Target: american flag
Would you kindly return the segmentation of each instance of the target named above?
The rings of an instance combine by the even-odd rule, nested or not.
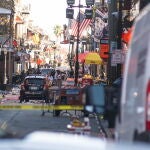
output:
[[[79,37],[81,37],[83,33],[83,31],[87,29],[88,25],[91,23],[91,19],[84,19],[81,24],[79,30]]]
[[[72,29],[71,35],[76,36],[78,35],[78,21],[79,23],[79,37],[81,37],[83,32],[88,26],[91,21],[91,19],[85,19],[84,13],[82,12],[80,12],[77,17],[77,19],[73,19],[72,22],[71,30]],[[79,14],[80,16],[80,21],[79,18]]]
[[[76,36],[77,36],[78,24],[78,22],[74,19],[72,20],[71,31],[71,35]]]

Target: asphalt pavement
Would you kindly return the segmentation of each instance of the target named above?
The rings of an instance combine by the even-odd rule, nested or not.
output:
[[[80,111],[62,111],[60,115],[60,117],[54,117],[52,111],[47,111],[46,109],[43,118],[45,121],[42,121],[40,116],[42,116],[42,111],[33,110],[33,111],[30,110],[27,112],[20,110],[19,112],[17,109],[17,117],[18,115],[20,116],[19,118],[15,118],[16,120],[17,121],[13,121],[14,119],[12,120],[11,125],[7,122],[7,125],[12,127],[15,128],[16,128],[16,133],[18,129],[18,125],[15,123],[17,122],[19,123],[19,127],[21,131],[22,129],[21,125],[22,126],[24,127],[26,125],[23,125],[24,123],[29,121],[32,120],[30,130],[24,129],[23,128],[24,134],[28,132],[34,131],[35,129],[37,130],[41,129],[44,130],[48,130],[56,132],[68,132],[66,127],[70,122],[71,116],[78,116],[83,122],[84,116],[83,118],[83,113]],[[92,129],[91,134],[93,136],[98,136],[102,138],[104,138],[104,133],[99,125],[99,123],[95,116],[91,114],[89,117],[90,121],[91,129]],[[4,96],[5,97],[0,96],[0,103],[3,104],[19,104],[19,95],[12,95],[12,93],[9,93]],[[107,122],[103,120],[102,119],[102,124],[106,130],[107,134],[109,138],[112,138],[111,133],[111,132],[107,127]],[[32,101],[32,100],[27,104],[41,104],[41,101]],[[48,123],[50,119],[51,121],[51,123],[49,125],[44,123],[48,119]],[[42,127],[38,122],[42,122],[40,121],[44,122],[42,123]],[[2,111],[4,112],[8,112],[10,111],[4,110]],[[28,125],[25,127],[29,129]],[[14,114],[15,111],[12,110]],[[30,116],[29,118],[25,116]],[[20,122],[18,119],[20,118]],[[3,126],[3,125],[4,124],[0,125]],[[34,125],[38,124],[37,125],[37,126]],[[56,86],[55,88],[57,88]],[[14,116],[16,116],[15,114]],[[23,117],[23,121],[22,119]],[[2,115],[2,112],[1,113]],[[28,120],[29,119],[31,120]]]

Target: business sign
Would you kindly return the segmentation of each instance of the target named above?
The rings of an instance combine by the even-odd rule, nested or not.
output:
[[[100,39],[100,44],[109,44],[109,40],[107,39],[102,39],[104,38]]]
[[[113,61],[110,61],[114,64],[122,64],[124,57],[123,52],[122,54],[122,50],[115,50],[112,54],[111,60]]]
[[[110,51],[111,53],[117,49],[117,42],[115,41],[111,41],[110,44]]]
[[[100,57],[105,59],[109,58],[109,40],[107,39],[100,39]]]

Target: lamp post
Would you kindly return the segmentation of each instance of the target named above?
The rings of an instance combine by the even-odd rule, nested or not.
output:
[[[119,4],[118,15],[118,32],[117,45],[117,49],[119,49],[121,53],[122,47],[122,37],[121,39],[122,35],[122,15],[123,3],[122,5],[123,1],[121,0],[119,0]],[[121,69],[121,63],[119,64],[117,64],[117,78],[121,76],[122,74],[122,69],[121,71],[122,67]]]
[[[53,60],[54,58],[53,63],[53,67],[55,67],[55,63],[56,53],[56,45],[54,41],[52,47],[54,51],[53,52],[54,55]]]
[[[75,55],[76,54],[75,70],[75,86],[77,86],[78,82],[79,66],[78,54],[80,39],[79,40],[80,36],[80,18],[81,20],[80,15],[80,9],[85,7],[86,8],[90,8],[93,4],[94,6],[94,0],[86,0],[86,6],[81,5],[81,0],[79,0],[79,2],[77,6],[73,5],[75,4],[75,0],[67,0],[67,4],[71,7],[69,8],[67,8],[66,11],[66,17],[70,19],[73,19],[74,11],[72,8],[77,7],[78,9],[78,15],[79,13],[77,20],[77,40],[76,51]],[[90,18],[92,18],[92,12],[91,14],[92,10],[91,12],[92,8],[89,13],[89,9],[88,9],[86,10],[85,11],[85,18],[88,19],[90,13]]]
[[[7,62],[7,50],[8,49],[4,48],[4,57],[5,55],[4,60],[5,60],[4,63],[4,83],[6,86],[7,83],[7,79],[8,81],[6,73],[7,66],[6,68],[7,64],[6,66]]]
[[[82,1],[79,0],[79,5],[78,9],[79,13],[78,23],[77,30],[77,41],[76,52],[76,56],[75,69],[75,85],[77,86],[78,80],[78,76],[79,72],[78,74],[79,70],[79,63],[78,56],[79,42],[79,35],[80,21],[80,11],[81,3],[80,2]]]

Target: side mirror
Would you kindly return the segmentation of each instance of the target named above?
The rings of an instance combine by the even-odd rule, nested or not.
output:
[[[89,112],[92,112],[104,114],[105,110],[105,95],[104,86],[100,85],[92,85],[87,87],[86,86],[85,93],[85,110]]]

